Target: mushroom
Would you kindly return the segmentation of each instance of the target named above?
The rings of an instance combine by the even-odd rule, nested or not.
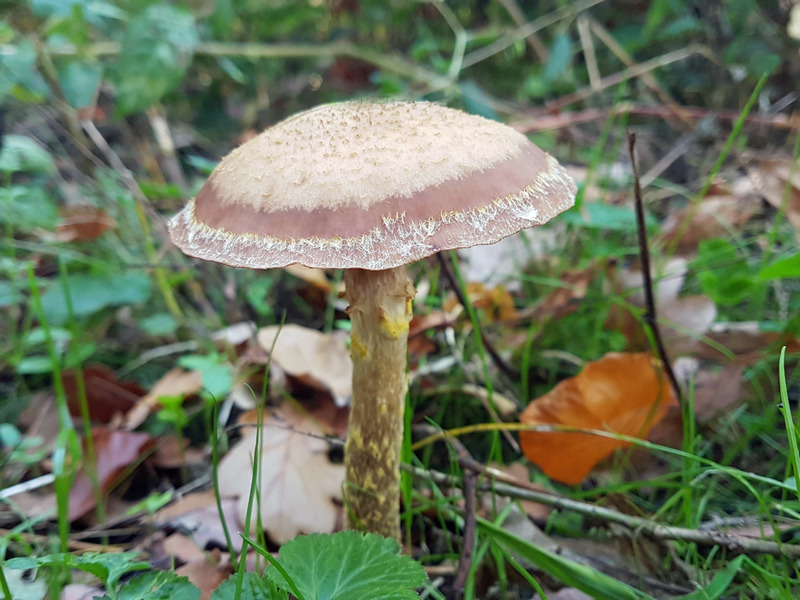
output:
[[[295,263],[317,268],[343,268],[348,312],[352,322],[350,353],[354,364],[352,404],[345,452],[346,480],[344,494],[348,526],[399,538],[399,467],[407,389],[407,339],[414,289],[404,265],[443,250],[491,244],[522,229],[544,223],[574,204],[575,184],[558,162],[515,130],[497,122],[427,102],[375,102],[356,101],[325,105],[297,114],[269,128],[225,157],[193,200],[169,222],[173,242],[188,255],[233,266],[260,269],[282,267]]]

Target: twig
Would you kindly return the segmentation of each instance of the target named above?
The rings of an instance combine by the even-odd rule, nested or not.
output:
[[[540,503],[561,510],[577,513],[597,520],[620,525],[634,533],[655,541],[683,541],[692,542],[704,547],[719,546],[733,552],[751,555],[762,554],[793,559],[800,559],[800,545],[786,544],[750,538],[735,534],[716,531],[706,531],[662,525],[645,518],[625,514],[609,508],[567,498],[558,494],[534,488],[532,484],[518,480],[498,470],[487,467],[479,463],[462,462],[461,467],[484,475],[491,480],[479,483],[478,490],[496,493],[501,496]],[[460,479],[444,473],[403,464],[402,468],[414,476],[452,487],[458,487]]]
[[[549,53],[547,49],[535,32],[526,37],[526,42],[538,59],[539,63],[543,64],[547,62]],[[525,15],[516,0],[499,0],[517,26],[521,27],[525,25],[526,21]]]
[[[589,17],[584,12],[578,16],[577,23],[579,38],[580,39],[590,83],[590,87],[597,88],[601,78],[596,56],[594,45],[590,31]]]
[[[529,118],[513,120],[510,125],[522,133],[527,133],[564,128],[577,124],[606,119],[610,116],[625,114],[641,117],[669,118],[675,113],[668,106],[648,105],[638,105],[626,102],[622,102],[609,107],[593,108],[557,114],[537,114]],[[800,113],[787,114],[786,113],[749,115],[744,120],[745,125],[757,125],[782,130],[800,130]],[[693,122],[710,117],[721,121],[730,122],[735,121],[741,117],[741,110],[717,110],[700,107],[681,107],[681,113]]]
[[[506,376],[513,380],[517,380],[521,374],[505,361],[490,341],[483,335],[481,331],[475,331],[476,335],[480,336],[484,346],[495,364]],[[439,262],[443,273],[460,304],[466,309],[469,301],[465,296],[454,276],[447,260],[442,253],[437,253],[436,257]]]
[[[573,2],[544,16],[519,27],[514,31],[493,42],[466,55],[463,62],[463,69],[485,60],[503,51],[517,42],[564,19],[571,18],[580,12],[600,3],[605,0],[584,0],[580,2]]]
[[[630,79],[639,77],[656,69],[683,60],[697,54],[706,56],[709,52],[703,45],[694,44],[635,65],[615,74],[603,78],[596,87],[585,87],[545,105],[550,112],[557,112],[572,104],[582,101],[601,91],[617,85]]]
[[[139,222],[144,238],[144,245],[148,260],[153,264],[157,263],[156,250],[150,232],[150,227],[144,210],[150,207],[150,203],[136,181],[132,173],[125,165],[117,154],[110,146],[95,125],[90,119],[83,119],[81,124],[85,132],[106,158],[114,170],[120,174],[128,189],[136,201],[134,205]],[[167,307],[175,318],[182,320],[182,313],[175,297],[171,286],[167,279],[165,270],[161,267],[154,267],[154,275]]]
[[[147,117],[152,129],[154,137],[158,146],[164,162],[164,169],[168,182],[177,185],[182,189],[186,189],[186,181],[179,163],[177,157],[175,145],[169,127],[167,120],[161,107],[157,105],[150,108],[146,111]]]
[[[642,197],[638,165],[635,146],[637,136],[632,132],[627,132],[628,148],[631,161],[634,179],[634,192],[636,212],[639,250],[643,279],[643,284],[645,299],[645,312],[643,319],[651,333],[664,370],[668,377],[680,406],[684,406],[682,393],[664,345],[657,322],[657,318],[650,267],[650,259]]]
[[[464,504],[464,525],[462,539],[462,550],[453,585],[454,590],[459,597],[463,597],[465,586],[471,569],[475,543],[476,521],[476,495],[478,474],[469,469],[465,469],[462,480]],[[459,439],[451,437],[447,439],[457,453],[459,463],[471,464],[475,462],[466,446]]]
[[[627,67],[633,67],[636,63],[628,53],[600,23],[589,17],[587,17],[592,31],[599,40],[604,43],[609,50]],[[669,93],[660,86],[654,76],[650,72],[644,73],[640,76],[641,81],[653,91],[665,104],[674,116],[676,116],[683,122],[688,124],[688,120],[683,111],[683,108],[678,105]]]

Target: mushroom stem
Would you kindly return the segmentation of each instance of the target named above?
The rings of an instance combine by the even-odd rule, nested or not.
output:
[[[399,540],[399,463],[403,434],[405,398],[407,391],[407,340],[414,288],[403,267],[377,271],[349,269],[344,273],[345,297],[349,304],[348,312],[352,322],[350,353],[353,361],[353,388],[348,437],[345,449],[346,481],[344,495],[348,526]]]

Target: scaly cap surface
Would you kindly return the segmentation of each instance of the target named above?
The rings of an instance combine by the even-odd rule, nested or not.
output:
[[[493,243],[526,227],[542,224],[573,205],[576,185],[560,165],[518,132],[494,121],[427,102],[372,103],[359,101],[325,105],[298,114],[275,125],[224,157],[195,198],[169,222],[172,239],[187,255],[235,266],[255,268],[281,267],[294,263],[321,268],[386,269],[406,264],[443,250]]]

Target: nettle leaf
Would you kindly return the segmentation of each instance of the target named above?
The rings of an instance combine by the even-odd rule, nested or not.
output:
[[[194,19],[190,12],[168,5],[157,4],[151,6],[131,20],[122,42],[121,55],[114,79],[116,88],[119,113],[126,114],[145,109],[157,102],[180,82],[191,61],[194,48],[198,41],[198,35]]]
[[[288,600],[288,593],[277,589],[275,582],[265,577],[260,577],[255,573],[249,572],[244,574],[242,587],[241,600]],[[234,600],[236,591],[236,582],[237,576],[233,575],[219,586],[212,594],[211,600]]]
[[[365,534],[353,531],[343,531],[331,535],[313,534],[299,537],[281,546],[279,561],[306,600],[373,600],[378,597],[384,600],[405,600],[419,598],[413,590],[424,583],[427,577],[423,567],[408,556],[400,554],[400,547],[395,541],[375,534]],[[274,567],[270,567],[268,573],[282,589],[290,585]]]
[[[69,276],[68,281],[74,314],[76,318],[86,318],[108,307],[145,303],[150,298],[151,292],[151,281],[145,273],[137,272],[124,272],[120,273],[82,273]],[[65,293],[59,281],[54,281],[42,297],[42,303],[48,322],[54,325],[61,325],[67,322],[68,318]]]
[[[51,173],[55,171],[55,166],[49,153],[29,136],[10,134],[3,137],[2,150],[0,154],[0,171],[7,172],[20,172]]]

